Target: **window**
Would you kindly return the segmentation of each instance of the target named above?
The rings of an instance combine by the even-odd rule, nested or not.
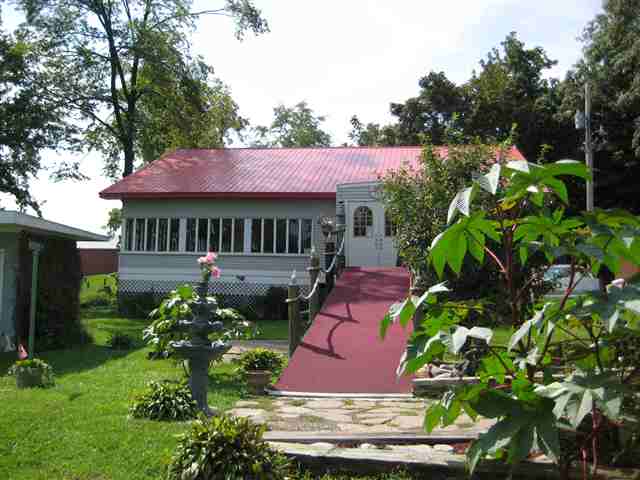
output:
[[[134,223],[134,219],[127,219],[125,223],[125,251],[131,251],[133,246]]]
[[[385,236],[387,237],[391,237],[396,236],[397,232],[397,225],[393,221],[390,215],[386,210],[385,212]]]
[[[200,253],[208,251],[239,254],[283,254],[300,255],[309,253],[313,243],[313,220],[308,218],[183,218],[154,218],[128,218],[124,220],[124,251],[147,252],[187,252]]]
[[[220,252],[230,252],[232,243],[232,226],[233,220],[230,218],[223,218],[222,221],[222,238]]]
[[[217,252],[220,251],[220,218],[211,218],[210,221],[209,246],[209,251]]]
[[[302,229],[301,227],[302,237],[301,241],[302,247],[302,253],[310,253],[312,246],[312,236],[313,224],[311,219],[302,219]]]
[[[300,253],[300,246],[299,242],[300,238],[300,222],[296,219],[289,219],[288,242],[288,253],[293,254]]]
[[[234,221],[233,249],[233,253],[240,253],[244,252],[244,218],[235,218]]]
[[[196,218],[187,218],[186,221],[186,241],[185,250],[190,252],[194,252],[196,247]]]
[[[156,249],[157,219],[153,218],[149,218],[147,221],[146,249],[146,251],[155,251]]]
[[[209,219],[205,218],[198,219],[197,238],[197,252],[207,252],[208,224],[208,220]]]
[[[172,218],[170,221],[169,247],[170,252],[175,252],[179,251],[180,245],[179,239],[180,237],[180,218]]]
[[[135,251],[143,251],[145,243],[144,244],[145,236],[145,223],[146,223],[144,218],[137,218],[135,224]]]
[[[252,219],[251,224],[251,253],[261,253],[262,249],[262,219]]]
[[[158,245],[157,249],[159,252],[163,252],[167,251],[168,241],[168,218],[160,218],[158,221]]]
[[[276,219],[276,253],[286,253],[287,247],[286,249],[287,241],[287,219]]]
[[[270,218],[264,218],[263,221],[263,230],[264,234],[263,251],[265,253],[274,253],[274,244],[275,226],[274,219]]]
[[[370,208],[365,206],[359,206],[354,212],[353,235],[355,237],[363,237],[367,236],[370,231],[369,228],[373,226],[373,217],[372,212]]]

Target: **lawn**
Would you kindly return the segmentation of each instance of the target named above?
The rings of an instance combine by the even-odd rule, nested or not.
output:
[[[117,287],[116,278],[112,275],[99,274],[95,275],[87,276],[82,279],[80,294],[80,302],[82,306],[98,298],[106,298],[108,295],[105,290],[110,288],[111,292],[116,292]]]
[[[45,479],[60,478],[87,479],[147,479],[159,477],[177,441],[175,435],[185,430],[185,424],[128,419],[128,406],[133,396],[150,380],[179,379],[183,369],[172,360],[146,360],[147,348],[128,351],[115,351],[105,348],[106,328],[121,329],[129,333],[138,332],[142,326],[141,321],[112,318],[107,322],[103,319],[88,321],[97,343],[69,350],[46,352],[39,356],[54,366],[56,374],[56,385],[53,389],[16,390],[13,377],[0,376],[0,393],[2,413],[0,424],[0,479]],[[228,410],[243,394],[243,383],[234,372],[235,366],[226,364],[217,367],[210,372],[209,403],[219,408]],[[14,356],[5,354],[0,357],[0,375],[4,375]]]

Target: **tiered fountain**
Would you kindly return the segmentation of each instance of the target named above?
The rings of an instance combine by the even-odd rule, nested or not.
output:
[[[197,287],[198,299],[192,303],[192,319],[179,320],[175,330],[186,332],[190,339],[170,342],[177,355],[189,360],[190,374],[189,383],[193,399],[196,401],[198,408],[208,416],[217,414],[210,409],[207,401],[208,379],[208,371],[210,362],[219,359],[231,348],[231,344],[219,340],[212,342],[208,339],[209,334],[222,331],[224,327],[222,322],[209,320],[217,308],[215,301],[207,300],[208,284],[211,275],[219,277],[219,269],[214,265],[216,255],[210,252],[206,257],[202,257],[198,260],[202,273],[202,280]]]

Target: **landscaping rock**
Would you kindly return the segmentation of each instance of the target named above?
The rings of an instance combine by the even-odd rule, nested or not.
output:
[[[423,419],[419,416],[407,416],[401,415],[393,419],[392,423],[402,429],[415,429],[422,428],[423,424]]]
[[[236,408],[249,408],[258,407],[259,403],[255,401],[247,401],[241,400],[236,402],[235,407]]]
[[[376,449],[379,448],[374,445],[369,443],[364,443],[359,446],[360,449]]]
[[[310,447],[329,449],[331,449],[335,447],[335,445],[331,443],[325,442],[316,442],[309,445],[312,446]]]
[[[376,425],[381,425],[391,421],[391,420],[396,417],[390,416],[379,416],[381,417],[360,419],[359,422],[360,423],[371,426]]]
[[[446,444],[437,444],[432,447],[432,449],[441,452],[453,453],[454,451],[454,447],[450,445]]]
[[[229,413],[235,416],[242,417],[248,417],[253,419],[253,417],[264,417],[268,414],[265,410],[258,409],[244,408],[235,408],[231,410],[230,409]]]
[[[343,408],[344,404],[342,400],[332,399],[317,399],[315,400],[310,400],[305,403],[305,407],[309,408],[318,409],[338,409]]]
[[[305,407],[291,406],[282,406],[278,408],[279,413],[287,414],[308,415],[315,414],[314,410]]]

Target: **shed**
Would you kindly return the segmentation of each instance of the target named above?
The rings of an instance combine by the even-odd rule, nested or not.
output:
[[[76,241],[106,241],[108,237],[15,211],[0,211],[0,351],[25,341],[28,333],[33,254],[32,247],[37,244],[41,247],[39,258],[37,304],[37,324],[36,337],[48,344],[63,344],[80,334],[78,306],[78,297],[81,277],[79,256]]]

